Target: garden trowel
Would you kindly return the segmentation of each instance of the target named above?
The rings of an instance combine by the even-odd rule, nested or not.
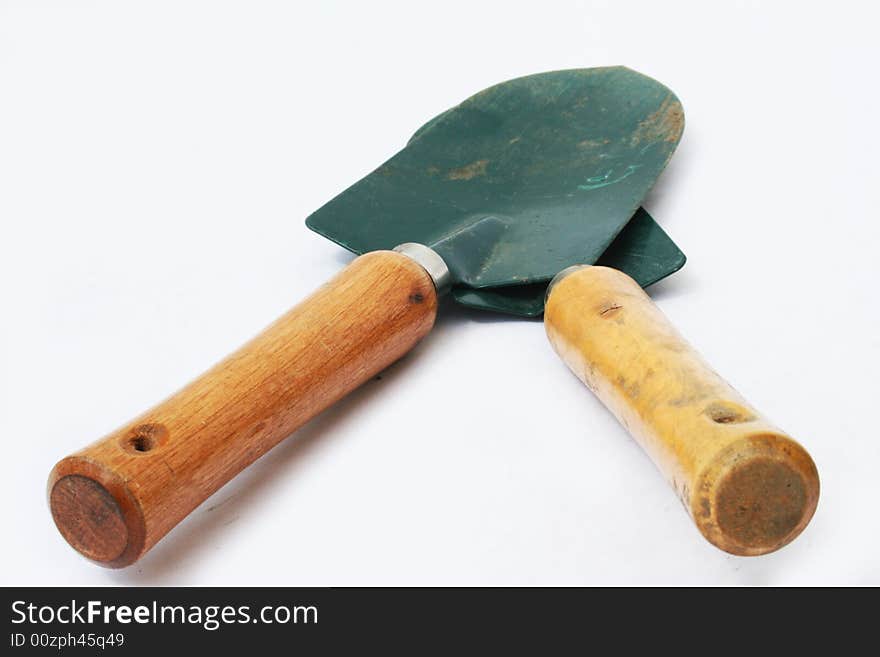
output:
[[[765,422],[688,348],[631,278],[618,269],[594,264],[604,256],[626,270],[626,261],[659,256],[643,249],[654,240],[670,249],[657,273],[681,267],[681,254],[638,206],[669,160],[682,132],[683,114],[676,96],[661,84],[626,68],[599,68],[533,75],[488,88],[430,122],[401,152],[307,218],[309,227],[362,256],[246,345],[174,395],[105,438],[58,463],[49,478],[49,501],[55,522],[69,543],[90,559],[115,568],[131,564],[213,492],[306,421],[402,356],[431,330],[441,295],[450,292],[461,303],[531,316],[547,289],[545,323],[557,352],[629,428],[671,480],[702,533],[719,547],[740,554],[759,554],[786,544],[805,526],[817,503],[818,481],[813,463],[801,446]]]

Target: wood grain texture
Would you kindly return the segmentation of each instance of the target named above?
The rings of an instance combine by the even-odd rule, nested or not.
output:
[[[804,448],[766,420],[711,368],[680,335],[635,281],[617,270],[596,266],[580,269],[562,278],[552,289],[545,309],[545,325],[550,342],[567,365],[602,401],[648,453],[672,485],[703,535],[717,547],[736,555],[758,555],[776,550],[794,539],[805,527],[815,511],[819,494],[819,480],[815,464]]]
[[[120,567],[133,563],[206,498],[297,428],[408,352],[433,326],[438,304],[432,280],[422,267],[402,254],[386,251],[364,254],[314,294],[287,313],[249,343],[165,401],[108,436],[58,463],[50,475],[48,490],[51,512],[60,531],[76,550],[105,566]]]

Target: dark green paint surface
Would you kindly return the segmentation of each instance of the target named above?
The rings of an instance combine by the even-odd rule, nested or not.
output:
[[[574,263],[596,263],[629,221],[673,152],[683,128],[683,114],[675,95],[657,82],[623,67],[553,72],[521,78],[485,90],[422,126],[405,149],[307,218],[307,226],[358,254],[411,241],[430,245],[444,257],[454,276],[454,298],[465,305],[522,315],[539,315],[543,306],[543,288],[556,272]],[[643,210],[630,231],[624,231],[607,258],[646,285],[680,267],[684,256]]]
[[[643,287],[647,287],[679,270],[686,262],[685,255],[645,209],[640,207],[605,251],[594,264],[611,267],[625,272]],[[536,317],[543,314],[547,282],[531,284],[478,289],[459,286],[452,290],[452,297],[463,306],[525,317]],[[445,112],[419,128],[410,140],[410,144],[434,125]],[[578,263],[586,265],[586,255]]]

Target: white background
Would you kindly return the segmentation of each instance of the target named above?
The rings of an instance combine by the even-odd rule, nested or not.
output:
[[[1,584],[218,584],[288,585],[435,584],[880,584],[880,486],[878,252],[878,15],[868,2],[431,2],[61,2],[1,0],[0,5],[0,432],[3,446]],[[423,122],[486,86],[531,72],[625,63],[669,85],[683,101],[688,125],[677,153],[645,205],[690,257],[684,270],[651,291],[665,312],[742,394],[811,450],[823,480],[818,513],[800,538],[776,554],[752,559],[729,556],[704,542],[649,459],[554,355],[539,321],[520,321],[444,306],[435,331],[413,353],[300,431],[216,494],[134,567],[114,572],[89,564],[66,545],[54,528],[45,501],[45,479],[55,460],[117,427],[218,360],[339,270],[351,258],[303,226],[306,215],[392,155]]]

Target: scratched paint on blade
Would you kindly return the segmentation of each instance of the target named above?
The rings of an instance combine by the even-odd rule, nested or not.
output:
[[[626,178],[635,172],[641,165],[628,165],[620,175],[614,175],[614,169],[610,169],[604,174],[600,176],[595,176],[587,180],[585,184],[577,186],[579,190],[588,191],[614,184]]]

